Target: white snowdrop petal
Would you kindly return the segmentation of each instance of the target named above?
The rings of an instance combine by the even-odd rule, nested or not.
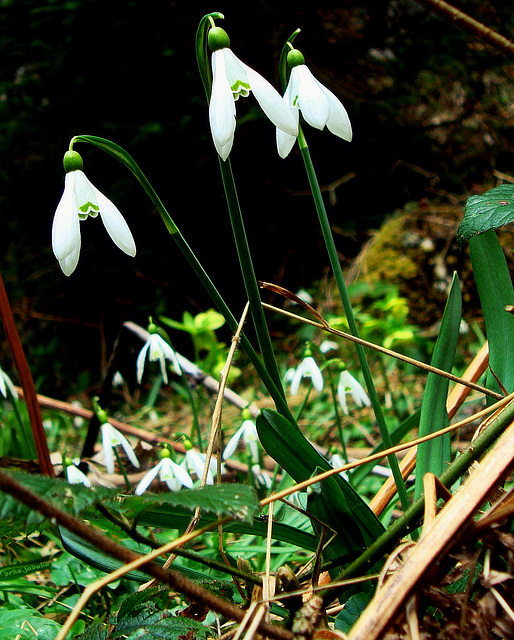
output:
[[[326,97],[329,108],[329,116],[326,123],[328,128],[332,133],[349,142],[351,141],[353,136],[351,124],[346,110],[341,102],[328,88],[323,85],[314,77],[314,80]]]
[[[135,491],[135,495],[141,495],[148,488],[159,472],[161,467],[161,463],[159,463],[147,472],[143,477],[137,486]]]
[[[298,100],[300,109],[305,120],[312,126],[321,130],[326,124],[330,114],[329,104],[324,92],[306,65],[300,65],[291,70],[296,72],[298,80]]]
[[[80,229],[78,213],[75,203],[73,193],[76,172],[68,172],[65,177],[65,186],[64,191],[55,213],[52,228],[52,245],[55,256],[60,261],[65,259],[80,243]]]
[[[209,117],[212,136],[218,153],[233,140],[236,125],[235,114],[235,105],[232,90],[229,83],[226,72],[225,55],[226,49],[221,49],[212,53],[212,62],[213,80],[211,97],[209,107]]]
[[[128,255],[132,257],[136,256],[136,246],[131,232],[128,225],[120,212],[114,204],[96,188],[92,187],[93,188],[100,211],[100,216],[105,227],[110,237],[117,246]]]
[[[251,89],[260,106],[269,119],[280,129],[291,136],[298,136],[298,126],[296,121],[287,105],[283,99],[273,86],[259,74],[245,65],[250,84]]]

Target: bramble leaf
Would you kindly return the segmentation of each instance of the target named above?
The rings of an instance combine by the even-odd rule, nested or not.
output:
[[[457,235],[459,243],[469,239],[475,235],[481,234],[493,229],[501,227],[514,221],[514,185],[501,185],[492,189],[481,195],[470,196],[467,201],[465,209],[465,214],[458,228]]]

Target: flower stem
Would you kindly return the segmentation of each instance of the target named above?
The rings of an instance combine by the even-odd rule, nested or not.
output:
[[[358,330],[347,288],[321,192],[306,140],[303,131],[299,128],[298,142],[304,163],[325,243],[337,286],[351,334],[358,338]],[[356,350],[366,385],[368,393],[385,447],[390,448],[392,444],[390,436],[380,404],[368,363],[362,346],[356,343]],[[408,508],[410,503],[397,459],[393,454],[388,458],[401,502],[404,510]]]
[[[223,161],[220,157],[219,162],[235,242],[243,278],[255,327],[260,350],[267,370],[284,399],[285,395],[266,322],[258,285],[254,270],[238,198],[234,178],[229,160]]]

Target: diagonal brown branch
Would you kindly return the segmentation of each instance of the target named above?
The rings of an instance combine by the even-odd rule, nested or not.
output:
[[[420,4],[426,7],[443,18],[452,22],[470,34],[492,46],[499,51],[509,56],[514,57],[514,44],[506,38],[449,4],[443,0],[415,0]]]

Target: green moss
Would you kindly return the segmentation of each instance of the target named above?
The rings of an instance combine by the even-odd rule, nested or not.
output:
[[[375,280],[385,280],[389,282],[397,282],[416,277],[418,269],[415,263],[406,252],[403,246],[403,238],[408,231],[405,227],[405,216],[397,216],[384,223],[372,242],[364,253],[363,262],[365,276]]]

